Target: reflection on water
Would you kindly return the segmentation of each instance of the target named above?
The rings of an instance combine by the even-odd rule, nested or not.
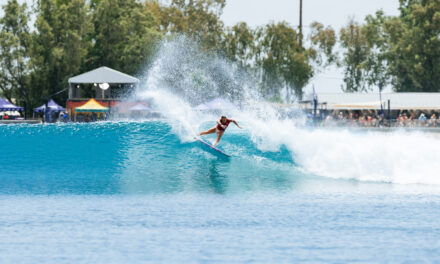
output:
[[[207,176],[209,179],[211,184],[210,185],[214,193],[217,193],[222,194],[226,192],[228,187],[228,180],[227,176],[224,172],[226,168],[223,168],[229,164],[229,160],[221,159],[216,160],[212,159],[207,161]]]

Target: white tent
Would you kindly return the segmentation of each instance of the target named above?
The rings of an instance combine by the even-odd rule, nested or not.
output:
[[[113,69],[104,66],[94,70],[84,73],[74,77],[69,78],[68,82],[71,84],[98,83],[121,84],[134,84],[139,83],[139,79]]]
[[[138,104],[137,104],[134,106],[130,108],[129,107],[129,111],[148,111],[151,109],[149,108],[144,105],[140,103]]]
[[[69,78],[69,99],[80,97],[80,88],[79,84],[93,84],[98,87],[102,90],[102,94],[101,98],[105,98],[104,93],[110,86],[110,84],[121,84],[136,85],[139,83],[139,79],[113,69],[104,66],[94,70]],[[107,91],[106,94],[110,94]]]

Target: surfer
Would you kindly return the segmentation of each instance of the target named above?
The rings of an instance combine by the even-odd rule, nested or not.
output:
[[[234,123],[237,127],[241,129],[241,128],[235,120],[231,119],[229,119],[225,116],[221,116],[221,118],[217,121],[217,125],[214,127],[208,130],[204,131],[199,134],[200,136],[205,135],[211,134],[213,133],[217,133],[217,138],[214,144],[213,143],[214,148],[219,142],[224,133],[228,126],[231,122]]]

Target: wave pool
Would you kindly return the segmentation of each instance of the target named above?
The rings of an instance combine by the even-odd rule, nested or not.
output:
[[[407,164],[401,162],[398,171],[392,155],[375,160],[358,149],[355,138],[374,144],[373,138],[390,148],[392,140],[408,139],[385,154],[398,152],[404,143],[420,140],[420,134],[372,134],[346,131],[294,130],[296,141],[280,141],[279,134],[274,134],[269,144],[251,131],[230,128],[219,146],[234,156],[230,159],[220,159],[203,150],[198,143],[179,134],[174,124],[167,121],[147,121],[143,122],[108,122],[89,124],[64,124],[0,126],[0,143],[2,147],[0,172],[0,263],[278,263],[317,262],[334,263],[357,262],[369,263],[386,262],[437,262],[440,237],[440,190],[437,178],[431,178],[435,164],[430,168],[413,168],[436,157],[424,157]],[[340,136],[350,145],[334,150]],[[437,139],[428,137],[431,143],[428,149],[439,144]],[[328,142],[315,143],[325,134]],[[402,166],[413,173],[401,173]],[[413,154],[402,153],[401,159]],[[371,169],[367,164],[381,169]],[[209,127],[209,122],[200,127]]]

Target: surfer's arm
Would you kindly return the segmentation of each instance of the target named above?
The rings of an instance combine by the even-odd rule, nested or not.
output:
[[[242,129],[242,126],[241,128],[235,120],[231,120],[231,122],[235,124],[238,128]]]
[[[220,118],[217,122],[218,125],[224,129],[226,127],[221,123]]]

